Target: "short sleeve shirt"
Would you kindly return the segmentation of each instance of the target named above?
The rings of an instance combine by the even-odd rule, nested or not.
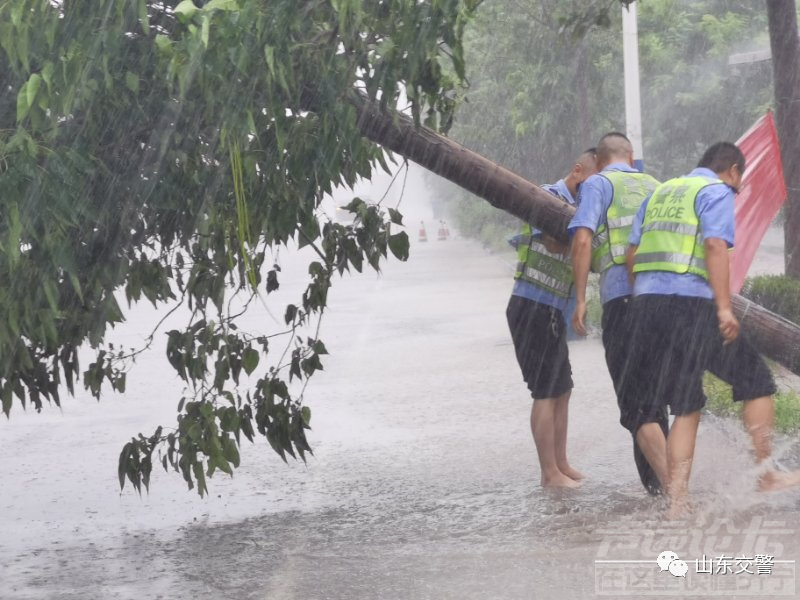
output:
[[[601,173],[590,176],[581,186],[581,202],[575,214],[568,227],[570,235],[574,234],[575,230],[581,227],[589,228],[595,234],[600,226],[606,222],[607,213],[613,199],[613,187],[610,181],[601,174],[614,171],[631,172],[640,172],[626,163],[613,163],[605,168]],[[600,291],[601,303],[605,304],[612,299],[632,295],[632,290],[625,265],[613,265],[600,275]]]

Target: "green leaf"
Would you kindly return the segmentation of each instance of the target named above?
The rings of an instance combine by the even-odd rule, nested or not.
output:
[[[17,97],[17,122],[22,121],[27,115],[30,109],[30,104],[28,101],[28,97],[27,88],[28,84],[27,82],[21,87]]]
[[[162,52],[167,52],[171,47],[171,41],[169,37],[162,34],[157,34],[154,41],[157,48]]]
[[[181,17],[191,18],[199,9],[191,0],[182,0],[173,10],[175,14]]]
[[[126,86],[129,90],[135,94],[138,94],[139,92],[140,83],[139,76],[133,72],[127,71],[125,75],[125,82]]]
[[[394,209],[390,208],[388,210],[391,222],[398,225],[403,226],[402,220],[403,216],[400,212]]]
[[[138,17],[141,24],[143,30],[146,35],[149,33],[149,20],[148,7],[147,0],[139,0],[138,7]]]
[[[57,288],[55,284],[51,280],[47,279],[42,282],[42,287],[43,289],[50,308],[53,312],[57,312],[59,307],[59,296]]]
[[[124,394],[126,389],[126,373],[121,373],[114,379],[113,386],[118,393]]]
[[[234,0],[211,0],[204,6],[204,10],[209,11],[215,10],[226,11],[235,11],[239,9],[238,3]]]
[[[124,489],[129,455],[132,449],[132,443],[130,441],[124,445],[122,450],[120,453],[118,461],[118,474],[120,489]]]
[[[40,87],[42,80],[41,76],[37,73],[33,73],[30,77],[27,83],[26,90],[27,98],[27,102],[29,106],[33,106],[36,98],[36,95]]]
[[[2,392],[0,392],[0,399],[2,402],[2,410],[6,417],[9,417],[13,399],[11,386],[7,385],[2,388]],[[23,404],[24,407],[24,401]]]
[[[233,466],[238,468],[240,463],[240,458],[237,446],[234,440],[227,436],[222,439],[222,446],[225,459],[230,462]]]
[[[268,272],[267,276],[266,287],[267,293],[277,290],[279,287],[279,283],[277,277],[277,270],[273,269]]]
[[[311,409],[304,405],[301,409],[301,415],[303,422],[306,427],[310,427]]]
[[[41,72],[42,78],[46,85],[48,89],[48,91],[52,91],[52,87],[53,83],[52,78],[55,69],[54,65],[51,61],[47,61],[44,65]]]
[[[285,318],[285,322],[287,325],[291,324],[294,320],[297,314],[297,308],[294,304],[290,304],[286,306]]]
[[[202,19],[201,28],[201,40],[205,48],[208,48],[209,41],[210,21],[210,17],[208,14],[204,14]]]
[[[275,66],[274,47],[268,45],[264,47],[264,51],[265,57],[270,74],[274,76],[275,72]]]
[[[400,232],[396,234],[390,235],[388,239],[388,245],[390,250],[395,257],[402,261],[407,260],[409,255],[409,240],[408,235],[404,232]]]
[[[242,365],[247,375],[251,375],[258,365],[260,357],[260,353],[256,350],[251,348],[249,348],[244,351],[242,358]]]
[[[203,470],[203,466],[201,461],[196,461],[192,466],[192,470],[194,474],[195,478],[197,482],[197,489],[198,493],[202,498],[206,492],[207,493],[205,474]]]

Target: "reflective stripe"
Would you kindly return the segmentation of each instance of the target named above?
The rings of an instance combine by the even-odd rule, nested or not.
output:
[[[686,235],[698,235],[698,227],[694,225],[685,223],[666,222],[662,221],[656,221],[645,225],[642,230],[642,234],[652,231],[666,231]]]
[[[527,278],[543,284],[551,289],[554,293],[562,295],[566,298],[569,294],[572,286],[561,281],[554,277],[546,275],[538,270],[529,267],[525,269],[524,273]]]
[[[634,221],[635,215],[630,215],[626,216],[623,216],[607,220],[609,228],[616,228],[627,227],[632,225]]]
[[[676,253],[660,252],[641,253],[636,252],[636,263],[648,264],[649,263],[665,263],[691,266],[706,272],[706,265],[705,260],[694,256]]]
[[[529,242],[529,248],[541,254],[559,259],[565,255],[561,254],[556,254],[549,251],[543,243],[536,239],[534,239]]]
[[[592,249],[595,250],[599,248],[608,241],[608,230],[604,228],[596,233],[592,239]]]
[[[569,298],[572,286],[572,274],[568,256],[564,254],[551,253],[542,241],[533,236],[531,225],[524,225],[518,245],[518,261],[515,275],[515,279],[526,281],[558,297]]]
[[[613,257],[609,254],[603,254],[598,260],[596,265],[594,268],[596,272],[602,272],[613,265]]]

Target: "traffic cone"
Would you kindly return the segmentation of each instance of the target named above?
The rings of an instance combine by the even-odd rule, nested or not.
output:
[[[419,241],[422,242],[427,242],[427,235],[424,224],[424,221],[421,221],[420,224],[419,237]]]
[[[444,241],[447,239],[447,235],[445,226],[443,221],[440,220],[439,225],[437,236],[437,240],[440,241]]]

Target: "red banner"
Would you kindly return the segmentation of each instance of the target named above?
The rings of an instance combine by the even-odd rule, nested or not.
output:
[[[755,123],[737,142],[746,157],[746,169],[735,204],[735,247],[731,257],[731,288],[734,293],[740,292],[749,268],[764,235],[779,211],[787,196],[780,153],[780,147],[772,112],[768,112]]]

